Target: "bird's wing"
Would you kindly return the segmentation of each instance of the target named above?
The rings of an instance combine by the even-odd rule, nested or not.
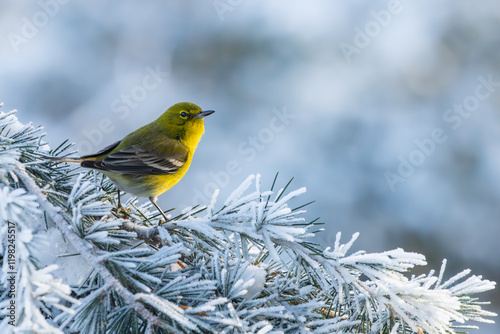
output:
[[[86,155],[80,157],[81,159],[96,158],[109,153],[115,149],[121,142],[122,141],[118,141],[108,146],[94,154]]]
[[[81,163],[82,167],[92,168],[105,171],[137,175],[153,175],[170,174],[174,173],[185,164],[188,156],[187,148],[178,141],[172,140],[166,144],[167,149],[160,151],[165,153],[160,154],[157,149],[154,151],[148,151],[141,147],[136,145],[128,147],[110,154],[100,161],[86,160]]]

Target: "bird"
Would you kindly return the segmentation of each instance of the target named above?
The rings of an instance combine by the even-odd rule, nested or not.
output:
[[[82,167],[96,170],[107,176],[115,185],[118,189],[118,207],[121,208],[120,199],[120,190],[138,197],[147,197],[162,215],[166,223],[168,219],[157,203],[158,196],[170,189],[182,179],[191,165],[193,155],[204,132],[204,118],[216,111],[212,110],[203,110],[194,103],[186,102],[181,102],[173,105],[154,121],[137,129],[118,141],[93,154],[85,155],[77,158],[44,156],[45,159],[56,162],[78,163]]]

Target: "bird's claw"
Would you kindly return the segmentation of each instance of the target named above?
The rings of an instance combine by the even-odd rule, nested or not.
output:
[[[131,210],[130,208],[126,207],[124,207],[120,204],[117,208],[113,209],[115,210],[116,217],[117,216],[123,215],[128,217]]]
[[[159,226],[166,223],[170,221],[169,219],[164,220],[166,219],[160,219],[158,223],[158,227]]]

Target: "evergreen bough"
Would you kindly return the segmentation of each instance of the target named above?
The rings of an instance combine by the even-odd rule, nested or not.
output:
[[[53,333],[393,333],[461,333],[477,327],[470,322],[494,323],[488,318],[496,315],[483,309],[475,294],[493,289],[496,284],[466,270],[443,282],[446,260],[438,273],[408,277],[407,273],[416,266],[426,265],[425,256],[399,249],[378,253],[351,250],[358,234],[343,244],[339,232],[333,245],[324,249],[311,240],[320,229],[318,221],[304,221],[304,204],[292,209],[289,201],[305,193],[305,188],[288,192],[289,183],[281,189],[276,188],[276,179],[269,191],[261,189],[260,175],[251,175],[221,204],[216,190],[209,205],[189,208],[160,226],[158,214],[149,203],[140,205],[135,198],[130,199],[121,211],[116,208],[116,189],[107,178],[93,171],[84,173],[70,165],[44,161],[40,155],[71,155],[71,145],[65,143],[52,151],[44,141],[42,128],[21,124],[12,112],[0,112],[0,261],[2,265],[0,309],[0,332]],[[16,314],[11,317],[13,300]]]

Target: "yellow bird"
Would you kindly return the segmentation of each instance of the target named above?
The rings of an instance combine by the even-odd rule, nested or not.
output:
[[[180,181],[187,171],[192,161],[193,155],[204,131],[204,117],[215,112],[211,110],[204,111],[196,105],[188,102],[181,102],[172,106],[154,121],[134,131],[121,140],[116,142],[96,153],[75,158],[44,157],[49,160],[60,162],[79,163],[82,167],[96,169],[110,178],[119,189],[139,197],[148,197],[167,222],[167,217],[157,204],[157,197],[171,188]],[[118,199],[120,204],[120,197],[118,191]]]

